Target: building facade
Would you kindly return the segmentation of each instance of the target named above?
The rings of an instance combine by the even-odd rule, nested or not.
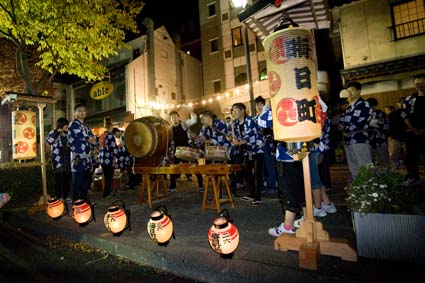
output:
[[[202,75],[201,64],[198,60],[179,50],[171,36],[163,26],[153,31],[127,43],[128,47],[120,51],[117,56],[109,58],[105,63],[108,67],[109,73],[106,79],[113,84],[113,92],[107,97],[101,100],[93,100],[89,94],[94,84],[81,81],[73,83],[70,92],[67,103],[68,107],[67,112],[69,116],[75,103],[85,103],[88,114],[87,121],[90,125],[100,127],[105,116],[110,116],[118,126],[124,127],[133,120],[145,116],[151,115],[166,118],[171,110],[175,110],[186,97],[196,97],[202,95]],[[184,112],[185,108],[180,110]]]
[[[356,80],[363,84],[362,93],[367,96],[373,96],[377,98],[382,109],[386,105],[394,105],[399,98],[409,95],[413,92],[412,76],[425,72],[425,1],[419,0],[402,1],[398,0],[369,0],[365,1],[353,1],[340,7],[332,8],[333,25],[338,27],[341,39],[344,67],[341,74],[345,81]]]
[[[249,91],[244,40],[244,30],[238,16],[242,12],[242,8],[234,8],[231,4],[231,0],[199,0],[199,9],[202,52],[204,96],[209,97],[214,96],[220,100],[220,111],[225,114],[229,113],[230,108],[233,103],[242,102],[248,105],[250,99],[249,95]],[[270,99],[269,86],[266,64],[265,51],[262,42],[252,30],[248,29],[248,47],[251,64],[254,97],[261,96],[266,99]],[[327,73],[318,71],[318,78],[319,88],[321,92],[326,93],[329,91],[328,79]],[[256,1],[248,1],[248,4],[253,5]]]

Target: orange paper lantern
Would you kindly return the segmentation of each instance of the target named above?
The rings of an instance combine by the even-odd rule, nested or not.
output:
[[[56,198],[51,198],[53,199],[48,200],[47,208],[46,211],[49,217],[50,217],[53,219],[59,219],[64,214],[65,208],[64,202],[60,199]]]
[[[214,220],[212,225],[208,233],[208,240],[213,251],[222,255],[229,255],[233,253],[237,249],[239,242],[239,233],[235,225],[229,221],[229,213],[225,208]]]
[[[72,208],[72,217],[75,222],[81,225],[85,225],[94,220],[95,222],[95,218],[92,205],[87,201],[83,199],[79,199],[79,200],[74,201]]]
[[[159,244],[165,244],[170,240],[173,235],[173,224],[165,206],[160,206],[153,211],[150,216],[150,219],[147,225],[147,230],[150,238],[155,242]]]
[[[313,37],[309,30],[298,28],[289,28],[277,31],[266,37],[263,43],[265,48],[273,118],[273,127],[275,140],[288,142],[304,142],[312,140],[321,136],[321,110],[318,98],[316,71],[315,62],[313,54],[314,47],[313,42]]]

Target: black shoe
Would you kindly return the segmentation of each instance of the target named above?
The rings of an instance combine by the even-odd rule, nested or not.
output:
[[[257,200],[253,200],[251,203],[252,206],[259,206],[261,203],[261,201]]]

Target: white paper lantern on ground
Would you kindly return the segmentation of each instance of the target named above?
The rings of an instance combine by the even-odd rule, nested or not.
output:
[[[159,244],[165,244],[170,240],[173,235],[173,224],[168,214],[167,210],[164,206],[160,206],[153,211],[150,216],[150,219],[147,225],[147,230],[150,238],[155,242]]]
[[[119,200],[120,201],[113,202],[111,207],[110,205],[107,212],[104,218],[104,223],[107,230],[111,232],[115,235],[120,235],[124,230],[128,228],[131,230],[130,221],[129,217],[130,211],[126,209],[125,205],[123,201]]]
[[[229,215],[227,210],[225,209],[214,219],[213,224],[210,229],[208,233],[208,240],[212,249],[217,253],[223,255],[229,255],[233,253],[237,249],[239,242],[239,233],[235,225],[229,221]]]

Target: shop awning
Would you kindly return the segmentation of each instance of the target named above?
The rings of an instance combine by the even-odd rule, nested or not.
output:
[[[290,0],[282,1],[260,0],[241,12],[238,17],[241,22],[245,23],[250,30],[255,33],[258,38],[262,40],[273,31],[284,18],[289,18],[302,27],[309,29],[322,29],[330,27],[330,23],[329,8],[327,4],[327,0]],[[274,4],[276,2],[281,2],[280,6]]]

